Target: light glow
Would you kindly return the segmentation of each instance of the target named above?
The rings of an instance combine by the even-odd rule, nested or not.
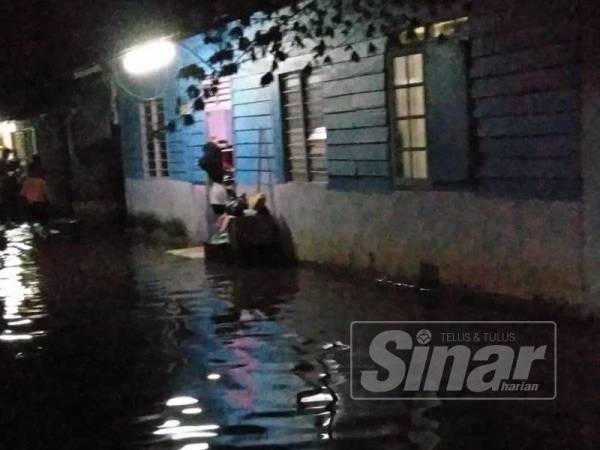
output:
[[[194,444],[190,444],[186,445],[179,450],[205,450],[209,449],[209,445],[206,443],[196,443]]]
[[[203,433],[203,436],[197,436],[200,437],[213,437],[214,433],[207,433],[221,428],[215,424],[206,424],[208,425],[186,426],[181,426],[168,428],[164,428],[154,431],[153,435],[170,435],[175,436],[183,434],[188,435],[191,433]],[[205,436],[206,433],[210,434],[210,436]],[[174,436],[173,439],[177,439]]]
[[[198,400],[192,397],[184,396],[180,397],[176,397],[172,398],[167,401],[166,405],[171,407],[176,406],[187,406],[195,404],[199,403],[198,402]]]
[[[126,72],[132,75],[139,75],[150,74],[168,66],[175,59],[176,53],[176,48],[174,43],[168,40],[162,39],[152,41],[133,48],[129,50],[123,55],[122,60],[123,67]]]
[[[178,420],[166,420],[164,424],[159,426],[158,428],[171,428],[179,426],[182,423]]]

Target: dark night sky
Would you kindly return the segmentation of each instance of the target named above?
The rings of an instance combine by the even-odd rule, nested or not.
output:
[[[242,16],[258,9],[274,9],[294,0],[0,0],[0,120],[8,118],[20,118],[46,111],[53,105],[59,104],[67,85],[64,81],[77,69],[101,61],[146,38],[177,33],[182,36],[189,36],[209,27],[219,18]]]
[[[178,31],[190,34],[192,30],[199,31],[225,8],[234,3],[228,0],[40,0],[0,0],[0,118],[14,117],[31,112],[40,112],[59,99],[64,88],[64,78],[76,68],[94,63],[148,36],[157,36]]]

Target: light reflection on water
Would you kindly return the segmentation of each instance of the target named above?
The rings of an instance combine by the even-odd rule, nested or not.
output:
[[[170,260],[171,270],[180,273],[176,278],[164,277],[163,269],[152,265],[139,265],[136,277],[146,307],[153,309],[162,305],[162,347],[173,360],[169,373],[172,396],[164,401],[166,408],[157,408],[145,413],[156,424],[145,446],[167,448],[233,448],[249,446],[255,448],[285,448],[310,445],[315,448],[335,440],[334,426],[347,398],[346,390],[349,348],[345,334],[334,331],[335,339],[316,341],[303,337],[281,319],[280,313],[286,301],[294,297],[299,289],[293,271],[271,270],[261,274],[253,270],[233,276],[219,268],[205,276],[189,273],[183,260]],[[170,447],[164,438],[170,438],[172,442],[185,441],[184,447]],[[196,265],[194,270],[207,270]],[[214,429],[208,429],[212,421]]]
[[[5,264],[0,271],[0,304],[2,309],[0,359],[9,382],[0,383],[0,419],[9,420],[0,444],[10,448],[146,448],[154,450],[307,449],[355,450],[525,448],[565,449],[576,448],[594,448],[599,439],[580,439],[583,432],[598,437],[597,428],[589,425],[597,405],[584,403],[583,396],[594,400],[598,368],[579,366],[600,339],[595,326],[576,327],[572,338],[561,332],[563,346],[572,343],[561,365],[569,370],[573,386],[564,386],[559,402],[568,412],[562,415],[558,403],[506,405],[475,402],[360,402],[349,398],[349,324],[355,320],[549,319],[488,305],[486,309],[469,302],[444,302],[432,309],[405,293],[303,269],[261,269],[208,266],[202,261],[166,256],[163,251],[106,242],[33,247],[26,228],[9,231],[9,245],[1,254]],[[44,347],[32,357],[31,348]],[[33,345],[18,339],[25,336]]]
[[[39,286],[39,279],[35,265],[32,260],[31,255],[33,250],[32,243],[32,236],[27,225],[5,231],[7,242],[6,248],[0,252],[0,304],[3,310],[3,318],[5,322],[5,326],[0,335],[0,341],[16,343],[33,340],[34,338],[46,334],[41,330],[36,330],[35,319],[46,317],[46,308],[40,295]]]

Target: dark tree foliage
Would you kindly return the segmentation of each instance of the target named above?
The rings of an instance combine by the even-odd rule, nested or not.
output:
[[[214,46],[214,50],[208,60],[181,68],[178,75],[179,79],[190,79],[199,82],[235,74],[242,63],[265,57],[270,63],[270,70],[265,70],[260,82],[263,87],[273,82],[280,63],[284,62],[295,49],[307,49],[314,56],[303,70],[308,74],[313,68],[334,63],[330,52],[335,48],[343,48],[352,62],[359,62],[361,57],[355,46],[361,36],[362,40],[382,36],[396,36],[402,31],[409,32],[420,25],[415,12],[427,9],[428,15],[435,16],[438,8],[443,7],[447,0],[333,0],[279,1],[275,0],[270,2],[247,2],[245,12],[236,16],[225,14],[221,15],[204,39],[205,44]],[[368,54],[379,51],[372,41],[368,46]],[[204,97],[212,95],[205,90]],[[463,4],[467,7],[469,2],[465,0]]]

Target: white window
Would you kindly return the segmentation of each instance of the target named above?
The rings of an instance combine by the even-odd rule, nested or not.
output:
[[[166,135],[164,109],[163,100],[159,98],[145,101],[140,106],[141,139],[144,155],[144,163],[146,175],[150,177],[169,177],[169,172],[168,153],[166,141]]]
[[[321,76],[318,72],[304,77],[301,73],[292,73],[281,76],[282,109],[284,125],[286,158],[289,179],[296,181],[327,182],[327,167],[326,150],[327,132],[324,121],[322,82]]]

